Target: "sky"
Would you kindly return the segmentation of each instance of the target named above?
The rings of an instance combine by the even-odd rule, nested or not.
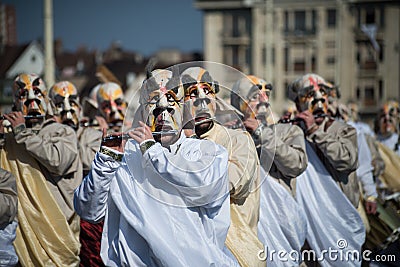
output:
[[[98,0],[94,1],[82,0],[53,0],[53,20],[54,39],[62,39],[64,50],[74,51],[79,47],[83,45],[90,49],[106,50],[114,42],[119,42],[124,50],[139,52],[147,57],[161,48],[177,48],[184,52],[201,51],[203,47],[202,38],[202,12],[194,8],[194,0]],[[19,44],[26,43],[36,39],[43,40],[43,0],[0,0],[1,3],[14,5],[16,9],[17,23],[17,40]]]

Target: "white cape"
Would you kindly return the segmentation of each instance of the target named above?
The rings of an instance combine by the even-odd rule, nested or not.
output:
[[[261,168],[261,177],[266,177],[261,185],[260,200],[260,218],[258,224],[258,237],[265,247],[265,257],[267,262],[267,266],[300,266],[300,261],[299,257],[292,257],[291,252],[296,251],[296,255],[300,255],[302,247],[305,241],[307,230],[307,222],[302,212],[302,210],[296,202],[294,198],[286,189],[273,179]]]
[[[227,163],[225,154],[215,157],[209,168],[197,170],[193,173],[187,170],[184,165],[187,158],[180,158],[181,162],[178,165],[180,154],[188,152],[181,148],[174,159],[163,157],[162,147],[157,144],[146,152],[147,158],[158,159],[153,162],[154,166],[159,164],[156,169],[147,168],[143,170],[143,164],[152,164],[143,157],[137,144],[131,143],[126,148],[125,160],[117,170],[116,177],[110,184],[110,196],[108,200],[108,212],[105,218],[101,251],[101,255],[107,266],[237,266],[236,261],[224,244],[229,225],[229,198],[226,174]],[[201,188],[196,188],[196,181],[201,178],[209,182],[214,187],[207,196]],[[171,181],[170,189],[163,193],[158,186],[166,184],[157,182],[157,176],[163,173],[163,179]],[[186,139],[181,147],[195,147],[199,142]],[[212,150],[212,145],[208,144],[208,151],[201,149],[195,151],[202,153],[201,159],[208,157],[204,154]],[[186,186],[186,190],[173,190],[174,185],[178,188]],[[220,182],[215,183],[212,177]],[[213,193],[215,198],[209,199]],[[189,206],[179,205],[185,203]],[[192,194],[189,193],[192,186]],[[182,202],[177,200],[181,198]]]
[[[357,211],[340,189],[317,156],[310,144],[306,141],[306,148],[309,161],[306,171],[298,177],[296,191],[296,197],[299,204],[302,208],[307,220],[307,240],[311,248],[315,254],[321,266],[361,266],[361,247],[365,240],[365,229],[361,217]]]

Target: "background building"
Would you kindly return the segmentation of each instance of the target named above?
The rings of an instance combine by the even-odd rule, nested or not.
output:
[[[317,73],[340,87],[343,103],[351,99],[359,101],[362,115],[369,117],[374,115],[382,102],[389,98],[399,99],[400,93],[400,29],[400,1],[317,0],[281,0],[277,1],[269,0],[196,0],[195,7],[203,11],[204,47],[204,59],[231,65],[247,74],[253,74],[264,78],[274,84],[273,106],[279,114],[285,105],[287,85],[297,77],[308,72]],[[227,80],[227,84],[234,82]]]
[[[16,14],[14,6],[2,4],[0,2],[0,46],[3,47],[7,45],[16,45],[17,43],[17,39],[16,18]]]

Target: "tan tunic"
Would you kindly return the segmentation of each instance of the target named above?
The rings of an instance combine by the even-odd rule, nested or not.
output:
[[[261,146],[262,148],[260,158],[261,166],[277,181],[295,196],[295,178],[298,176],[307,168],[308,160],[305,147],[305,141],[303,132],[301,128],[295,125],[285,124],[276,124],[264,128],[261,135]]]
[[[229,156],[228,173],[230,186],[231,200],[231,223],[226,242],[227,246],[238,260],[241,266],[265,266],[265,262],[258,260],[258,252],[263,249],[262,243],[258,240],[257,233],[257,225],[259,217],[260,199],[259,185],[260,183],[260,167],[254,143],[251,137],[247,132],[240,130],[232,130],[215,123],[211,130],[204,134],[199,138],[211,140],[227,149]]]
[[[73,197],[74,189],[82,182],[82,167],[78,153],[76,134],[72,128],[50,120],[43,123],[39,129],[33,129],[27,128],[15,136],[11,133],[6,133],[4,147],[1,151],[1,167],[13,173],[17,179],[18,197],[18,216],[19,226],[17,230],[17,235],[14,245],[22,266],[79,266],[79,218],[73,208]]]
[[[89,127],[79,127],[77,131],[77,136],[79,144],[79,152],[83,166],[83,170],[84,176],[88,173],[91,167],[92,162],[96,153],[99,149],[101,144],[102,132],[96,129]]]
[[[355,172],[358,165],[358,156],[357,133],[355,128],[343,122],[326,118],[316,131],[308,136],[307,139],[313,146],[318,156],[334,179],[337,181],[343,192],[357,209],[360,199],[360,193],[358,180]]]

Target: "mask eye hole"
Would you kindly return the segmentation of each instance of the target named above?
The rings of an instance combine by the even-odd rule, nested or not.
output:
[[[187,96],[188,96],[192,98],[194,98],[198,97],[198,90],[197,86],[192,86],[188,88],[188,90],[189,92]]]
[[[125,103],[123,99],[119,98],[118,98],[114,101],[117,106],[117,107],[121,107],[124,106]]]
[[[106,101],[101,104],[101,108],[104,110],[109,109],[111,109],[111,105],[109,101]]]
[[[20,89],[19,93],[18,95],[19,99],[23,99],[27,97],[28,93],[29,92],[25,89]]]

